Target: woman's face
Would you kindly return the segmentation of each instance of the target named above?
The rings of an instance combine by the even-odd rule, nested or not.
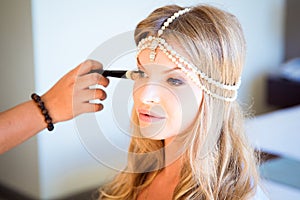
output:
[[[150,50],[146,49],[138,55],[138,63],[139,73],[135,74],[135,81],[133,94],[134,104],[134,109],[138,117],[141,133],[144,137],[158,140],[170,138],[186,131],[190,128],[195,119],[199,109],[200,104],[202,100],[202,90],[185,74],[162,52],[158,50],[156,55],[155,62],[150,62],[149,56]]]

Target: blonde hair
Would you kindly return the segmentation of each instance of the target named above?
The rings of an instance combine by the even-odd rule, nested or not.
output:
[[[173,194],[173,199],[228,199],[232,200],[249,199],[255,192],[259,178],[253,149],[247,142],[244,132],[244,116],[237,102],[227,102],[214,98],[207,93],[203,93],[203,100],[200,106],[199,111],[192,128],[189,133],[183,135],[186,150],[183,154],[184,166],[181,171],[180,180]],[[170,25],[164,32],[163,37],[170,44],[176,47],[176,51],[185,56],[192,63],[209,76],[225,84],[233,85],[240,79],[245,57],[245,41],[241,27],[237,19],[232,15],[215,7],[204,5],[199,5],[192,8],[191,11],[181,16]],[[122,172],[110,183],[100,189],[100,199],[136,199],[139,193],[149,185],[165,164],[163,151],[159,151],[153,158],[142,157],[138,159],[128,156],[128,168],[133,169],[141,166],[145,169],[156,169],[152,172],[138,173]],[[175,5],[171,5],[157,9],[137,25],[135,33],[135,43],[150,35],[155,35],[167,18],[183,8]],[[156,151],[163,148],[163,141],[158,141],[133,137],[128,152],[139,153],[146,153]],[[226,92],[208,83],[203,82],[209,90],[226,96]],[[138,124],[138,120],[134,111],[132,117],[132,122]],[[134,126],[134,135],[139,135],[139,129]]]

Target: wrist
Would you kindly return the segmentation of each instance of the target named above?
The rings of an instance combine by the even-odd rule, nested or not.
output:
[[[46,106],[46,107],[48,110],[48,112],[52,119],[52,123],[54,124],[58,122],[62,121],[60,115],[59,110],[57,105],[60,103],[56,101],[55,94],[53,94],[48,92],[42,95],[41,94],[41,98]]]
[[[47,129],[50,131],[52,131],[54,128],[54,126],[52,118],[50,115],[50,114],[47,108],[46,107],[46,106],[41,97],[35,93],[34,92],[31,96],[31,97],[33,100],[37,105],[40,110],[42,115],[44,116],[44,120],[47,125]]]

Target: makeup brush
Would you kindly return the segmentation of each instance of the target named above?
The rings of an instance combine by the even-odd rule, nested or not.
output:
[[[111,77],[120,78],[129,79],[133,79],[132,75],[137,71],[123,70],[93,70],[88,73],[98,73],[104,76],[105,77]]]

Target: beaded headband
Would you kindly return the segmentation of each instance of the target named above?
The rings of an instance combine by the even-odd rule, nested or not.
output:
[[[225,84],[213,79],[207,75],[198,68],[192,64],[187,61],[184,57],[179,54],[161,37],[165,29],[176,19],[180,16],[183,15],[191,10],[191,8],[186,8],[183,10],[181,10],[175,13],[165,21],[163,25],[157,33],[157,37],[153,36],[149,36],[141,40],[138,45],[137,57],[143,49],[150,49],[151,51],[149,57],[151,62],[155,61],[156,53],[156,49],[158,48],[174,63],[194,82],[205,92],[209,95],[215,98],[230,102],[236,100],[237,96],[237,91],[240,85],[241,81],[240,79],[235,85],[231,85]],[[204,80],[218,88],[235,92],[231,97],[225,97],[215,93],[204,86],[200,81],[199,77]]]

